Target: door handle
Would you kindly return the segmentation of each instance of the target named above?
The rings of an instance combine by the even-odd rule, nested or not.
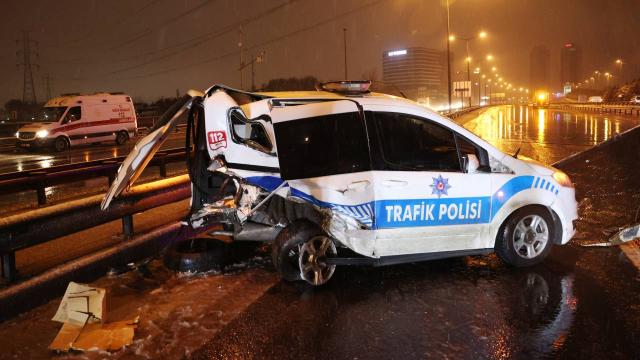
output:
[[[403,180],[391,179],[387,180],[384,180],[382,183],[383,186],[390,188],[395,188],[406,187],[408,184],[408,182]]]

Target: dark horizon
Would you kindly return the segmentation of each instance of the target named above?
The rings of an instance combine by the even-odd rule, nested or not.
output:
[[[72,92],[123,91],[143,102],[184,92],[189,88],[204,89],[217,82],[239,87],[239,46],[241,26],[246,59],[265,50],[265,62],[255,66],[256,84],[261,85],[272,78],[314,76],[321,80],[343,79],[344,75],[343,28],[347,28],[348,68],[350,78],[355,79],[373,74],[382,79],[382,55],[384,51],[414,46],[445,50],[445,8],[441,0],[389,0],[320,2],[308,0],[270,2],[218,0],[214,1],[188,0],[180,2],[157,0],[134,2],[69,1],[62,5],[45,1],[12,1],[5,2],[2,20],[0,75],[5,81],[0,97],[2,104],[13,98],[22,99],[23,70],[16,68],[18,43],[25,29],[38,44],[34,80],[37,99],[42,102],[45,97],[45,77],[49,75],[53,95]],[[451,2],[451,34],[466,38],[484,29],[489,36],[471,42],[471,59],[492,55],[501,75],[515,86],[529,86],[529,53],[534,46],[545,45],[550,49],[550,81],[553,90],[560,90],[560,52],[564,43],[573,42],[582,49],[582,71],[584,76],[595,70],[617,73],[614,61],[618,58],[624,59],[624,81],[638,76],[640,53],[636,52],[633,37],[640,29],[635,17],[640,11],[640,2],[630,0],[607,2],[594,0],[550,1],[521,0],[516,3],[505,0],[459,0]],[[453,72],[464,70],[464,43],[455,40],[451,45],[454,55]],[[243,72],[243,89],[251,87],[250,67]]]

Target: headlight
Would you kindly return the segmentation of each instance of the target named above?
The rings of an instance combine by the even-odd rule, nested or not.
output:
[[[36,133],[36,137],[39,138],[43,138],[47,137],[49,133],[48,130],[38,130]]]
[[[559,184],[564,187],[568,187],[573,188],[574,186],[567,174],[561,171],[558,171],[554,172],[553,177],[556,181]]]
[[[19,138],[19,131],[15,133],[15,137],[18,138]]]

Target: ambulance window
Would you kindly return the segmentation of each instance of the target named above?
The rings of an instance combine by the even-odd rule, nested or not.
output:
[[[74,106],[76,107],[71,107],[67,113],[67,114],[63,123],[66,123],[76,121],[81,119],[81,107],[79,106]]]
[[[235,111],[230,114],[233,141],[244,144],[256,150],[268,153],[272,152],[272,144],[262,123],[246,119],[239,111]]]
[[[281,175],[283,179],[301,179],[339,174],[351,173],[371,170],[367,138],[364,123],[358,113],[342,113],[283,122],[274,124],[277,144]]]
[[[373,116],[378,138],[382,151],[383,161],[378,163],[384,168],[380,170],[395,170],[418,171],[436,170],[443,171],[460,171],[460,164],[453,132],[449,129],[428,120],[407,114],[384,112],[374,112]]]

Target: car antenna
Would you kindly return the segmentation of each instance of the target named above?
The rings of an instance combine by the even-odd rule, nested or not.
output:
[[[521,150],[521,146],[520,146],[513,155],[513,157],[517,159],[517,157],[519,153]]]

